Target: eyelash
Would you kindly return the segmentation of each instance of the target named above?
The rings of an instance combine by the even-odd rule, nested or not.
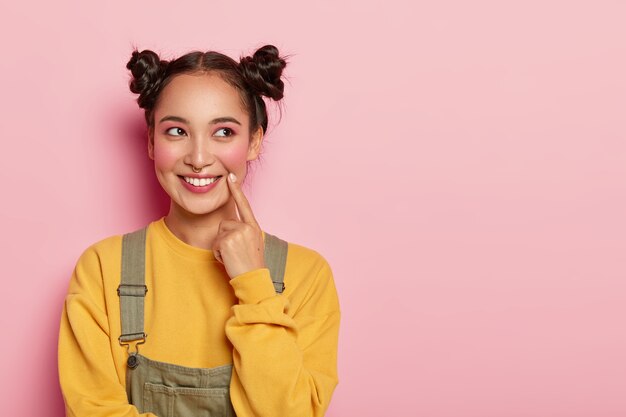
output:
[[[216,131],[216,133],[222,131],[226,131],[229,133],[222,135],[217,135],[220,137],[228,137],[234,135],[234,131],[232,129],[225,127],[226,128],[221,128]]]
[[[181,128],[177,127],[174,127],[167,129],[165,133],[168,135],[177,137],[180,136],[186,135],[186,132]],[[221,131],[225,131],[225,134],[221,135],[217,135],[215,136],[222,137],[229,137],[235,134],[235,133],[231,128],[225,127],[217,130],[216,133]],[[169,133],[173,130],[176,130],[177,134]]]
[[[168,135],[177,137],[178,136],[184,136],[182,135],[187,133],[181,128],[177,127],[171,127],[173,128],[168,128],[165,133]],[[177,130],[177,133],[178,133],[181,131],[184,133],[182,134],[173,134],[169,132],[173,130]]]

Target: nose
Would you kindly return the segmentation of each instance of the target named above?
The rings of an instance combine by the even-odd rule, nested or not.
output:
[[[192,138],[189,142],[189,147],[184,159],[185,164],[197,169],[201,169],[208,165],[212,165],[216,160],[210,141],[210,139],[204,138]]]

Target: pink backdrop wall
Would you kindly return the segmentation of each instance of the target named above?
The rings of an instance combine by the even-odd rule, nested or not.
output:
[[[162,51],[167,57],[194,49],[216,49],[237,56],[269,41],[292,55],[283,121],[270,133],[263,164],[256,167],[248,193],[262,228],[320,251],[332,264],[343,308],[340,348],[340,381],[328,415],[332,417],[393,415],[441,417],[500,416],[626,416],[626,334],[623,327],[626,310],[626,131],[624,120],[626,89],[626,3],[619,1],[359,1],[168,2],[150,1],[12,3],[0,6],[0,111],[2,173],[0,297],[2,415],[62,417],[63,409],[56,371],[56,347],[59,316],[70,273],[83,248],[106,236],[128,231],[164,214],[165,205],[145,153],[142,116],[127,89],[125,65],[133,45]]]

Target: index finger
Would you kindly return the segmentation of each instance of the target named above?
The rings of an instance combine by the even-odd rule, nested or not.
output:
[[[241,221],[254,226],[258,227],[258,224],[255,218],[248,200],[245,195],[241,189],[241,184],[237,180],[236,176],[232,173],[229,173],[227,181],[229,187],[232,194],[238,210]]]

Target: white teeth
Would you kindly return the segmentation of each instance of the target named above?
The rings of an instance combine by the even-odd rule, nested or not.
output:
[[[218,179],[218,177],[208,178],[204,178],[198,179],[200,178],[183,177],[186,182],[192,185],[197,187],[201,186],[205,186],[214,182]]]

